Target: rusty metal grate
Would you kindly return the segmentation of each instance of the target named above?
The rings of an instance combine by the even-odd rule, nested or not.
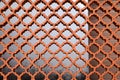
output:
[[[120,50],[120,41],[119,43],[120,35],[120,13],[119,15],[120,7],[120,0],[62,0],[0,0],[0,80],[120,80],[120,60],[119,56]]]

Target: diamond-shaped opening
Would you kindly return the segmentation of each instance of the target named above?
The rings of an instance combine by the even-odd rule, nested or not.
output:
[[[11,28],[13,27],[9,24],[5,24],[5,25],[1,27],[6,31],[10,29]]]
[[[57,43],[61,44],[66,41],[61,37],[59,37],[56,41]]]
[[[26,53],[30,50],[31,50],[31,46],[27,44],[25,44],[22,46],[22,50]]]
[[[27,38],[31,36],[32,35],[30,31],[26,30],[27,31],[24,31],[22,35]]]
[[[113,75],[109,74],[111,73],[106,73],[105,75],[104,73],[103,79],[106,80],[112,80],[113,79]]]
[[[120,25],[120,16],[119,14],[116,18],[116,20]]]
[[[90,76],[90,80],[99,80],[99,75],[96,73],[92,73]]]
[[[6,66],[2,68],[1,67],[1,72],[6,75],[7,74],[12,70],[10,69]]]
[[[96,54],[95,57],[100,60],[104,59],[106,56],[104,53],[100,52]]]
[[[58,74],[52,72],[49,76],[48,75],[49,80],[58,80]]]
[[[36,36],[40,38],[46,35],[46,33],[44,31],[40,30],[40,31],[36,33]]]
[[[41,2],[37,4],[36,7],[40,9],[43,9],[45,6],[45,4]]]
[[[41,24],[45,22],[46,20],[47,19],[43,16],[42,15],[38,16],[38,18],[36,20],[37,23]]]
[[[19,60],[23,58],[24,57],[23,53],[19,52],[15,54],[15,57]]]
[[[39,41],[34,37],[33,37],[29,40],[27,41],[33,45]]]
[[[66,38],[71,36],[73,34],[68,30],[66,30],[62,33]]]
[[[28,25],[29,24],[32,22],[32,18],[28,16],[26,16],[23,20],[24,23]]]
[[[33,75],[34,74],[38,71],[38,68],[37,68],[33,66],[29,68],[28,71],[29,72]]]
[[[114,63],[118,66],[120,66],[120,58],[118,58],[118,60]]]
[[[120,78],[120,71],[118,74],[117,72],[116,78],[119,80]]]
[[[108,44],[105,44],[102,49],[103,51],[108,53],[112,51],[112,47]]]
[[[38,53],[40,53],[44,51],[45,50],[45,46],[41,44],[40,44],[36,46],[35,49]]]
[[[102,21],[108,24],[112,21],[112,17],[110,15],[105,15],[102,19],[104,20]]]
[[[73,63],[67,58],[63,60],[62,63],[65,67],[68,67]]]
[[[11,56],[12,55],[7,52],[5,52],[1,55],[1,59],[2,58],[6,60],[10,58]]]
[[[67,24],[69,24],[72,20],[70,16],[65,16],[62,20]]]
[[[57,7],[59,6],[56,2],[52,2],[52,4],[50,4],[50,7],[53,9],[59,8]]]
[[[112,65],[112,63],[110,59],[105,59],[103,62],[104,65],[108,67],[111,65]]]
[[[72,23],[69,27],[74,31],[80,27],[78,26],[74,23]]]
[[[113,18],[115,16],[119,13],[116,9],[117,8],[113,8],[109,10],[111,11],[109,12]]]
[[[81,73],[78,73],[76,77],[76,80],[85,80],[86,78],[85,74]]]
[[[74,8],[72,8],[69,13],[73,15],[74,16],[79,12]]]
[[[61,59],[65,57],[65,54],[64,53],[60,51],[61,52],[58,52],[55,56],[59,59]]]
[[[65,12],[60,8],[56,13],[60,16],[61,16],[65,14]]]
[[[21,80],[31,80],[31,76],[28,74],[26,73],[21,76]]]
[[[51,60],[50,60],[49,64],[52,66],[57,66],[59,62],[54,58]]]
[[[26,2],[23,6],[27,11],[31,6],[32,5],[28,2]]]
[[[93,16],[90,16],[89,20],[90,18],[90,20],[93,24],[98,22],[99,21],[99,17],[95,15],[91,15]]]
[[[0,61],[0,66],[3,66],[4,64],[4,63],[1,59]]]
[[[83,3],[79,2],[76,6],[80,9],[83,9],[85,6]]]
[[[60,22],[56,27],[58,28],[56,29],[62,30],[66,28],[67,27]]]
[[[111,8],[112,6],[112,5],[111,1],[106,1],[103,5],[102,7],[107,10]]]
[[[76,32],[77,36],[81,38],[83,38],[86,34],[82,31],[80,30]]]
[[[55,70],[59,73],[61,74],[64,70],[65,72],[65,68],[64,67],[60,65],[61,66],[58,66]]]
[[[115,32],[115,37],[120,38],[120,30],[119,30]]]
[[[99,5],[97,1],[93,1],[90,5],[91,8],[95,9],[99,7]]]
[[[39,59],[34,63],[38,66],[42,66],[46,63],[41,59]]]
[[[0,53],[3,49],[4,51],[4,45],[0,44]]]
[[[14,74],[12,73],[7,76],[7,80],[17,80],[17,76]]]
[[[2,1],[0,1],[0,9],[2,9],[5,5],[6,4]]]
[[[43,29],[47,31],[48,31],[53,27],[48,23],[47,23],[43,26],[42,27]]]
[[[16,29],[20,31],[21,31],[26,27],[24,25],[20,23],[17,27],[16,25]]]
[[[50,33],[51,38],[52,37],[55,37],[59,34],[56,30],[52,30]]]
[[[43,41],[46,45],[51,44],[49,43],[53,41],[49,38],[49,37],[44,37],[46,38],[42,39],[42,43]]]
[[[37,15],[38,13],[38,12],[35,8],[33,9],[29,12],[33,17]]]
[[[98,37],[99,33],[96,29],[94,29],[90,32],[90,36],[94,38]]]
[[[43,13],[47,16],[49,16],[52,12],[48,7]]]
[[[119,70],[119,68],[115,66],[113,66],[109,68],[109,71],[114,74],[118,72]]]
[[[52,44],[49,48],[50,51],[55,52],[60,48],[55,44]]]
[[[96,59],[92,59],[90,62],[90,64],[94,67],[98,66],[99,65],[99,61]]]
[[[81,15],[77,16],[75,19],[79,24],[83,24],[85,22],[85,18]]]
[[[71,80],[72,79],[72,75],[68,72],[67,72],[63,74],[62,77],[63,80]]]
[[[19,75],[25,71],[21,66],[18,66],[15,70],[15,72]]]
[[[96,71],[100,73],[102,75],[105,71],[106,73],[106,70],[101,64],[100,66],[96,68]]]
[[[118,58],[118,54],[114,52],[109,55],[109,56],[112,60],[116,60]]]
[[[5,21],[4,17],[0,15],[0,23],[1,23]]]
[[[18,43],[16,44],[20,44],[24,42],[24,39],[20,37],[14,41]]]
[[[35,76],[35,80],[44,80],[45,79],[45,75],[41,73],[37,73]]]
[[[35,60],[33,59],[38,58],[38,55],[33,52],[31,53],[29,53],[28,56],[31,60]]]
[[[118,41],[116,38],[112,37],[109,41],[111,44],[115,45]]]
[[[76,73],[79,69],[75,66],[74,65],[69,68],[69,69],[72,73]]]
[[[12,31],[8,34],[12,37],[14,37],[19,34],[14,30]]]
[[[76,39],[74,36],[67,41],[72,42],[70,43],[74,44],[80,40]]]
[[[16,60],[14,59],[12,59],[8,62],[11,67],[15,67],[17,64]]]
[[[25,14],[24,10],[22,9],[18,10],[20,11],[16,11],[16,14],[20,17]]]
[[[118,29],[119,26],[115,24],[117,23],[112,22],[114,23],[110,24],[109,28],[113,31],[115,31],[117,29]]]
[[[4,33],[1,29],[0,31],[0,36],[3,36],[4,34]]]
[[[30,65],[30,61],[28,59],[24,59],[21,64],[25,67],[28,67]]]
[[[83,60],[79,59],[78,60],[77,59],[75,63],[80,67],[82,67],[86,64],[85,63]]]
[[[67,9],[69,9],[72,5],[68,2],[67,1],[64,5],[63,3],[63,7]]]
[[[96,12],[97,15],[102,16],[107,12],[101,8],[99,8]]]
[[[106,42],[105,41],[102,37],[99,37],[96,41],[97,44],[102,45]]]
[[[120,9],[120,2],[119,2],[114,6],[118,9]]]
[[[11,41],[10,38],[6,37],[2,39],[2,42],[6,44],[7,44]]]
[[[54,24],[58,22],[59,20],[60,19],[55,16],[52,16],[49,20]]]
[[[16,24],[19,20],[16,16],[12,16],[14,17],[11,17],[9,21],[13,24]]]
[[[96,53],[99,49],[99,48],[96,44],[92,44],[89,48],[90,51],[94,53]]]
[[[95,26],[97,27],[99,31],[103,30],[106,26],[101,22],[100,22]]]
[[[47,60],[51,59],[49,58],[52,57],[52,54],[47,51],[48,52],[46,52],[41,56]]]
[[[69,54],[68,55],[69,57],[74,60],[78,57],[78,54],[73,51]]]
[[[51,67],[50,67],[46,65],[46,66],[42,68],[42,71],[47,74],[52,70]]]
[[[10,7],[13,9],[16,9],[18,7],[18,3],[17,2],[13,2]]]
[[[17,51],[18,47],[14,44],[10,44],[9,47],[8,46],[9,51],[13,52]]]
[[[85,47],[81,44],[78,44],[75,48],[78,52],[82,52],[85,51]]]
[[[72,47],[70,46],[72,45],[66,44],[62,47],[62,51],[63,49],[66,53],[67,52],[71,51]]]
[[[107,29],[103,31],[102,35],[106,38],[110,38],[111,34],[110,30]]]

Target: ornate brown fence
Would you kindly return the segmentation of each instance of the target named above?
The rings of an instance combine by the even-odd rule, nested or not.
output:
[[[120,23],[120,0],[63,0],[0,0],[0,80],[120,80],[120,71],[119,73],[120,67],[120,28],[119,29]]]

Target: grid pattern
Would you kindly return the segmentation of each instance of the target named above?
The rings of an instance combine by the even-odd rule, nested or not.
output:
[[[120,23],[120,17],[119,13],[120,7],[120,0],[63,0],[1,0],[0,3],[0,80],[120,80],[120,60],[119,56],[120,48],[120,43],[119,41],[120,37],[119,35],[120,31],[119,27]]]

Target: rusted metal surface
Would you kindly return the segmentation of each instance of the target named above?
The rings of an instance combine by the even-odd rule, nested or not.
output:
[[[120,50],[120,27],[119,29],[120,21],[120,13],[119,15],[120,7],[120,0],[88,0],[90,1],[84,0],[0,0],[0,80],[120,80],[120,71],[119,73],[120,66],[120,60],[119,56]]]

